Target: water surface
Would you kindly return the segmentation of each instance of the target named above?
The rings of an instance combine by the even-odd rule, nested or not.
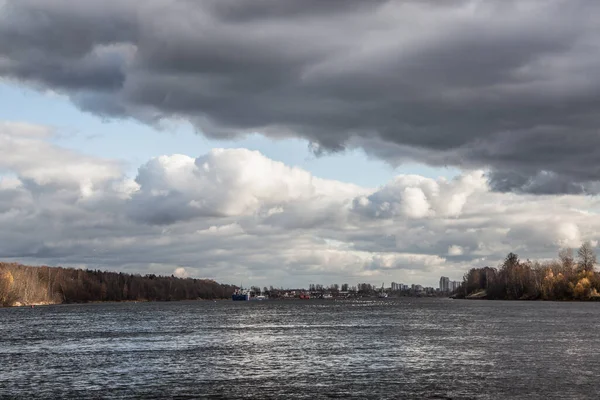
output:
[[[0,398],[276,398],[299,399],[332,398],[431,399],[596,399],[600,397],[600,304],[589,303],[472,301],[406,298],[398,299],[237,302],[117,303],[0,309]]]

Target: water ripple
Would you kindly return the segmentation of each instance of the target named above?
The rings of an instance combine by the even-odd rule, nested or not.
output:
[[[350,301],[278,301],[254,303],[209,302],[97,304],[37,307],[33,309],[0,309],[0,398],[71,398],[84,399],[107,398],[261,398],[314,399],[318,398],[437,399],[596,399],[600,390],[597,378],[600,374],[596,353],[600,345],[600,304],[580,303],[453,301],[437,299],[388,299],[384,301],[367,299]]]

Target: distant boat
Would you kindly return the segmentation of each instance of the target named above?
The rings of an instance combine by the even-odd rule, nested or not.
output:
[[[258,296],[250,297],[250,300],[255,300],[259,301],[266,300],[267,298],[267,296],[263,295],[256,295]]]
[[[244,289],[240,288],[235,291],[232,295],[232,300],[235,301],[249,301],[250,299],[250,293]]]

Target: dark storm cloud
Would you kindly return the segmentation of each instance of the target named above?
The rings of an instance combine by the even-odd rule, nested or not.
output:
[[[559,193],[576,195],[583,194],[595,194],[600,193],[600,183],[596,181],[578,182],[574,182],[570,177],[546,171],[542,171],[534,175],[528,176],[516,172],[504,171],[494,171],[489,174],[489,182],[492,189],[497,191],[506,192],[510,191],[537,194],[555,194]]]
[[[594,18],[600,11],[600,3],[589,0],[558,1],[322,1],[265,0],[253,1],[81,1],[8,0],[0,14],[0,76],[24,81],[67,93],[80,108],[102,115],[137,118],[149,123],[168,117],[185,117],[207,136],[230,137],[253,130],[272,136],[300,136],[310,140],[319,151],[337,150],[358,145],[370,153],[395,163],[413,159],[431,164],[490,168],[493,188],[538,193],[580,193],[593,191],[599,178],[600,126],[600,28]]]

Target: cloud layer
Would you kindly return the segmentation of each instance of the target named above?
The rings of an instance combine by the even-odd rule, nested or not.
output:
[[[458,280],[469,266],[496,265],[510,250],[531,258],[553,257],[560,246],[579,246],[583,240],[593,240],[600,227],[597,198],[576,195],[552,196],[519,195],[492,191],[482,171],[467,172],[450,181],[402,174],[380,188],[366,188],[316,177],[305,171],[267,158],[258,152],[241,149],[215,149],[196,158],[176,154],[157,157],[140,166],[135,178],[125,176],[122,164],[66,150],[50,143],[52,132],[42,127],[4,122],[0,126],[0,146],[9,149],[0,159],[0,259],[129,271],[215,278],[224,282],[302,286],[312,282],[323,283],[400,281],[434,285],[442,274]]]
[[[103,116],[136,118],[149,123],[172,117],[189,120],[208,137],[231,137],[255,130],[270,136],[296,136],[308,139],[320,152],[356,146],[393,163],[413,160],[439,165],[492,169],[487,177],[493,190],[538,193],[598,193],[600,136],[598,132],[600,97],[600,27],[595,17],[600,11],[600,3],[591,0],[423,1],[324,1],[262,0],[247,2],[225,0],[196,2],[180,0],[77,2],[62,0],[6,0],[0,11],[0,76],[64,93],[81,108]],[[427,210],[411,210],[419,215]]]

